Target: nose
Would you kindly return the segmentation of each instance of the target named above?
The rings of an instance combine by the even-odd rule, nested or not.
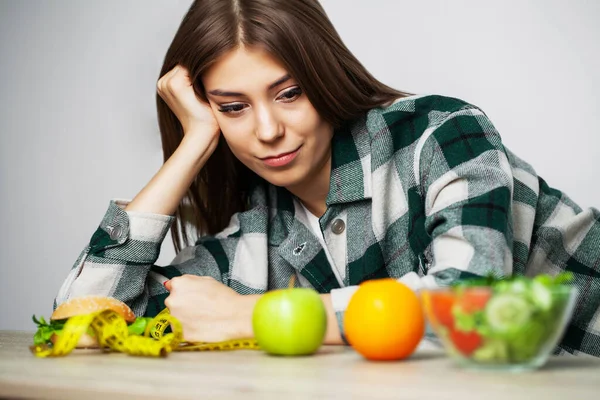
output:
[[[283,128],[275,114],[268,106],[256,107],[256,136],[260,141],[267,142],[272,142],[284,135],[283,134]]]

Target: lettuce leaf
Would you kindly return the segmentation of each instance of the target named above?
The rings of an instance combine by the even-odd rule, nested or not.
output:
[[[51,344],[50,338],[55,333],[59,335],[62,331],[66,320],[60,320],[47,322],[42,315],[38,320],[34,314],[32,317],[33,322],[37,325],[37,330],[34,335],[34,345]]]

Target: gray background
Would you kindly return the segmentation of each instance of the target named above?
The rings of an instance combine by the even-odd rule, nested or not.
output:
[[[162,158],[155,108],[155,85],[165,52],[191,0],[134,1],[0,0],[0,283],[0,329],[33,329],[31,314],[50,316],[52,301],[66,274],[98,225],[111,198],[132,198],[161,166]],[[416,93],[437,93],[462,98],[484,109],[503,136],[506,145],[529,162],[552,185],[565,191],[582,206],[600,206],[598,180],[600,149],[600,1],[506,1],[500,2],[427,0],[423,1],[387,0],[323,0],[323,4],[347,45],[379,79],[397,88]],[[174,255],[170,240],[166,240],[158,264],[168,264]]]

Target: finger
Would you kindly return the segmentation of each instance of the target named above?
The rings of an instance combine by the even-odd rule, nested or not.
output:
[[[157,83],[157,87],[159,91],[163,91],[166,89],[171,78],[176,74],[180,67],[179,64],[173,68],[166,73],[159,79]]]
[[[164,303],[165,307],[170,310],[172,309],[171,305],[172,301],[172,295],[170,295],[165,298]]]
[[[167,80],[176,74],[180,68],[180,66],[178,63],[177,65],[167,72],[163,77],[166,81]]]
[[[166,84],[166,90],[172,94],[172,95],[176,95],[191,85],[191,82],[187,74],[180,69],[180,70],[169,78]]]
[[[177,75],[181,77],[186,84],[191,85],[192,81],[191,80],[191,76],[190,72],[186,67],[182,66],[177,66],[179,67],[177,73]]]
[[[171,281],[169,280],[165,280],[167,281],[163,282],[164,287],[170,292],[171,290]]]

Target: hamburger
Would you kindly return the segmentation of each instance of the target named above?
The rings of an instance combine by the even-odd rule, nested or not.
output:
[[[143,334],[147,324],[152,318],[142,317],[137,318],[129,306],[117,299],[109,297],[99,296],[84,296],[70,299],[56,307],[47,323],[42,316],[39,320],[33,315],[33,322],[37,324],[38,329],[34,336],[34,345],[47,344],[54,344],[62,332],[65,324],[68,318],[78,315],[82,315],[107,310],[111,310],[123,317],[128,324],[129,333],[139,335]],[[90,327],[87,333],[84,333],[80,338],[76,346],[78,348],[93,348],[98,347],[97,339],[93,336],[93,332]]]

